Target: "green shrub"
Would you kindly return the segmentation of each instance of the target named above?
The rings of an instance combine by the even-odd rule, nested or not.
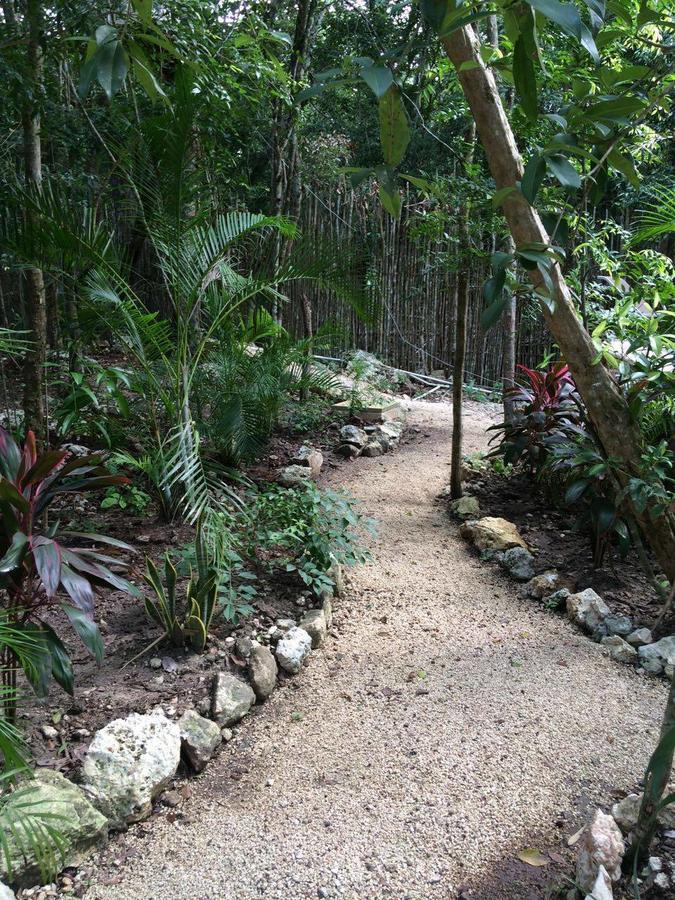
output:
[[[249,551],[252,555],[261,549],[269,551],[270,565],[298,575],[300,579],[318,595],[323,589],[332,590],[335,582],[329,571],[334,561],[348,566],[363,562],[371,557],[361,543],[365,533],[374,533],[374,523],[358,512],[355,502],[330,490],[321,490],[309,482],[302,487],[287,489],[274,485],[258,493],[252,503],[250,515],[256,529],[251,535]]]

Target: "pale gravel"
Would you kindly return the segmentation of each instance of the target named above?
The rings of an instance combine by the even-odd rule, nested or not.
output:
[[[448,405],[416,402],[411,419],[430,435],[381,459],[360,459],[332,474],[330,481],[352,492],[381,524],[373,562],[349,574],[348,599],[339,604],[333,636],[322,650],[314,653],[306,670],[256,712],[200,778],[192,782],[193,794],[181,809],[187,820],[157,816],[115,841],[110,854],[126,860],[120,869],[102,867],[86,896],[91,900],[226,900],[319,898],[455,898],[459,887],[536,840],[560,843],[554,822],[559,815],[576,809],[581,797],[606,803],[609,786],[628,788],[638,779],[653,747],[665,694],[664,684],[607,659],[596,646],[562,618],[518,597],[516,586],[470,553],[437,497],[448,478],[451,414]],[[485,447],[490,408],[467,403],[466,451]],[[119,871],[119,884],[102,884]]]

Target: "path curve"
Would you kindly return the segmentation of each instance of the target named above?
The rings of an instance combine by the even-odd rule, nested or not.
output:
[[[374,562],[354,572],[336,620],[335,635],[301,676],[274,694],[192,786],[192,796],[181,807],[184,819],[163,815],[133,828],[113,844],[110,855],[124,860],[121,868],[101,868],[86,897],[98,900],[300,900],[306,898],[444,900],[457,897],[463,884],[478,886],[474,897],[541,896],[506,887],[480,889],[483,878],[533,840],[560,844],[554,821],[566,816],[566,831],[580,805],[607,799],[609,786],[629,788],[638,778],[653,747],[665,693],[664,686],[612,661],[563,619],[518,598],[515,586],[469,552],[436,497],[447,481],[451,416],[448,405],[416,402],[411,421],[429,435],[379,460],[358,460],[333,475],[332,480],[357,496],[381,524]],[[484,447],[488,417],[481,405],[469,405],[466,451]]]

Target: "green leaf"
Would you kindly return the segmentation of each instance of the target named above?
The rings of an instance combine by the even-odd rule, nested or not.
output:
[[[428,194],[432,194],[434,189],[432,183],[426,179],[412,175],[400,173],[400,177],[406,180],[420,190]]]
[[[372,66],[367,68],[362,69],[360,73],[361,77],[375,94],[378,99],[383,97],[394,83],[393,75],[389,68],[382,66]]]
[[[103,661],[104,648],[101,636],[98,627],[90,615],[75,607],[64,603],[62,607],[68,617],[73,627],[85,646],[95,658],[99,664]]]
[[[642,111],[645,108],[646,102],[640,98],[628,96],[602,100],[596,102],[586,110],[586,115],[593,120],[606,120],[623,124],[629,124],[629,120],[627,117],[634,113]]]
[[[570,3],[562,3],[557,0],[527,0],[528,4],[535,9],[540,12],[547,18],[557,24],[567,33],[579,39],[581,38],[581,20],[577,7]]]
[[[389,88],[380,99],[379,108],[380,138],[385,162],[389,167],[396,167],[403,159],[410,140],[410,131],[406,113],[402,103],[399,89],[394,83]]]
[[[622,173],[633,187],[639,188],[640,184],[640,179],[634,164],[631,158],[621,153],[617,149],[613,149],[609,154],[607,158],[609,165],[614,169]]]
[[[546,165],[562,186],[572,189],[578,189],[581,185],[581,178],[578,172],[565,156],[557,154],[545,156]]]
[[[483,289],[483,294],[486,301],[490,304],[499,299],[505,283],[506,277],[506,270],[501,268],[489,279],[485,283]]]
[[[98,36],[101,29],[97,29],[97,40],[100,45],[93,59],[96,63],[95,68],[96,78],[110,101],[123,85],[128,71],[128,56],[120,41],[110,35],[104,42],[98,41]],[[111,29],[114,35],[115,30]]]
[[[486,332],[497,323],[501,317],[506,305],[507,300],[506,296],[502,296],[482,311],[480,322],[481,329]]]
[[[53,540],[40,536],[31,539],[31,547],[36,568],[49,599],[55,595],[60,582],[61,570],[61,554],[59,546]]]
[[[16,531],[13,536],[11,544],[4,556],[0,561],[0,573],[8,573],[14,571],[20,566],[28,547],[28,537],[20,531]]]
[[[537,89],[534,63],[527,50],[526,42],[522,34],[516,42],[513,54],[513,72],[514,82],[523,111],[528,119],[536,120],[538,112],[537,101]]]
[[[546,171],[546,164],[544,159],[539,155],[535,153],[529,160],[525,168],[520,188],[523,195],[532,206]]]
[[[566,490],[564,501],[566,505],[571,505],[577,501],[583,494],[588,486],[588,480],[577,480]]]
[[[379,183],[379,196],[383,207],[395,218],[399,218],[401,210],[401,200],[395,175],[391,170],[384,167],[379,167],[376,171]]]

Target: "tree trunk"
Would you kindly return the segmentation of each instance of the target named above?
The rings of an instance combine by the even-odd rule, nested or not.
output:
[[[46,360],[47,325],[45,289],[42,269],[30,266],[25,273],[25,284],[26,326],[30,333],[31,347],[25,358],[24,379],[24,428],[34,430],[39,441],[45,441],[46,429],[44,395],[44,372]],[[40,191],[42,178],[39,102],[42,89],[43,61],[41,45],[42,13],[40,0],[27,0],[26,8],[28,75],[22,117],[25,175],[28,190]],[[34,225],[35,215],[33,211],[26,211],[28,230]]]
[[[641,476],[641,442],[639,431],[631,418],[627,403],[615,381],[603,364],[594,363],[596,352],[590,336],[580,321],[559,266],[555,263],[551,268],[553,312],[543,303],[543,312],[552,334],[570,367],[578,389],[607,456],[619,461],[617,476],[624,487],[632,477]],[[516,187],[523,174],[522,161],[492,73],[483,62],[477,37],[469,26],[465,26],[440,40],[455,68],[476,125],[497,190],[509,187],[515,188],[503,202],[504,213],[516,246],[538,242],[549,244],[549,237],[536,210],[531,206]],[[631,504],[631,510],[670,582],[675,578],[675,528],[673,514],[666,512],[651,520]],[[535,287],[542,287],[542,277],[536,269],[528,273]]]
[[[514,418],[514,401],[510,393],[515,384],[516,350],[516,293],[509,293],[502,317],[504,333],[503,362],[503,397],[504,419],[506,423],[511,424]],[[513,253],[515,249],[512,239],[509,234],[507,252]]]
[[[459,215],[459,261],[457,283],[457,306],[453,376],[453,424],[451,450],[451,499],[459,499],[462,495],[462,466],[463,424],[462,417],[463,387],[466,351],[467,315],[469,305],[470,277],[469,254],[470,250],[469,203],[465,198],[462,204]],[[473,122],[468,133],[469,145],[466,160],[468,166],[473,160],[476,130]]]

